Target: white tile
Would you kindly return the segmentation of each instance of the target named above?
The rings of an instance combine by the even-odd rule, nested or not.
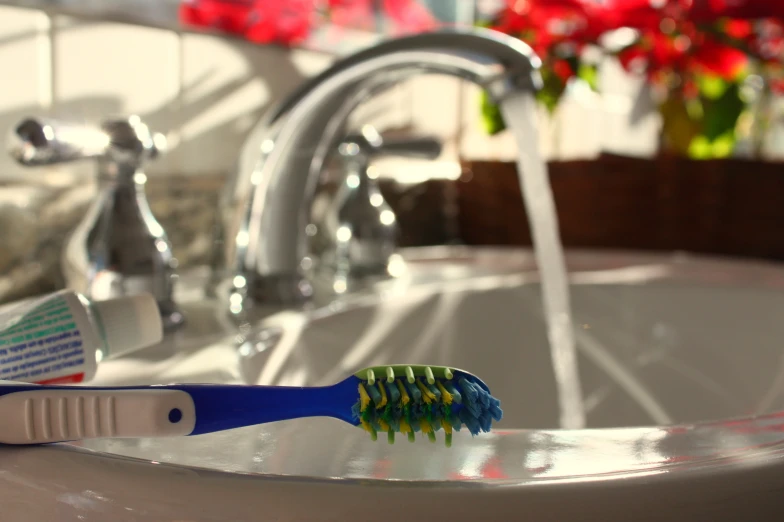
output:
[[[180,83],[179,36],[173,32],[114,23],[85,21],[56,16],[54,30],[53,64],[54,102],[53,113],[58,117],[79,122],[96,122],[108,117],[139,115],[155,131],[176,135],[179,129],[175,112]],[[170,172],[174,166],[171,158],[164,157],[150,166],[150,172]]]
[[[332,58],[323,54],[307,51],[291,51],[280,48],[262,47],[243,42],[229,41],[211,35],[183,35],[183,64],[181,111],[181,141],[176,152],[182,172],[193,174],[225,172],[233,169],[248,132],[271,102],[283,98],[308,77],[320,72],[332,62]]]
[[[442,141],[443,149],[442,159],[455,160],[458,156],[458,141],[461,127],[462,93],[468,85],[465,81],[454,77],[443,75],[424,75],[413,78],[409,83],[410,101],[407,105],[413,133],[436,137]]]
[[[608,152],[637,156],[649,156],[655,154],[658,149],[661,124],[659,112],[655,102],[652,98],[644,77],[631,75],[625,71],[616,59],[604,59],[599,69],[599,78],[601,90],[601,149]]]
[[[0,71],[3,71],[0,89],[0,137],[4,137],[8,130],[24,117],[41,113],[42,105],[48,104],[50,87],[45,52],[48,47],[48,20],[46,16],[36,11],[0,6]],[[4,150],[0,150],[0,180],[13,179],[31,175],[30,171],[18,166],[8,156]]]

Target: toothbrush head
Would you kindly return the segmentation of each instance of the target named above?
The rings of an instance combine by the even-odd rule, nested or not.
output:
[[[393,443],[397,432],[407,435],[409,441],[414,442],[416,432],[422,432],[434,443],[436,439],[436,431],[444,430],[446,447],[451,446],[453,431],[459,431],[464,425],[472,435],[490,431],[493,421],[500,421],[502,417],[500,401],[491,395],[488,386],[477,377],[465,371],[443,366],[409,365],[386,365],[366,368],[354,374],[359,381],[357,386],[359,397],[352,410],[356,423],[364,429],[376,440],[379,431],[387,431],[389,443]]]

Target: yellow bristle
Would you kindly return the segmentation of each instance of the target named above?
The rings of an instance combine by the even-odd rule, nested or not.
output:
[[[453,399],[451,393],[448,392],[440,381],[435,384],[441,393],[441,399],[444,404],[449,405],[452,403]]]
[[[395,380],[396,384],[399,391],[401,395],[401,400],[403,405],[405,405],[409,403],[410,402],[410,398],[405,387],[401,381],[399,380]]]
[[[374,432],[375,431],[371,425],[366,421],[365,420],[361,420],[361,425],[364,430],[370,433]]]
[[[377,386],[379,390],[381,397],[381,401],[376,407],[376,409],[380,409],[386,405],[387,403],[387,394],[384,386],[382,382],[378,382]]]
[[[422,393],[422,399],[427,405],[436,400],[436,396],[420,381],[415,382]]]
[[[377,421],[382,431],[389,431],[390,429],[389,425],[382,419],[378,419]]]
[[[371,399],[364,387],[363,383],[359,383],[358,388],[360,399],[360,411],[364,412],[371,401]]]
[[[426,434],[432,431],[433,430],[431,425],[429,424],[427,420],[421,418],[420,423],[420,428],[422,432]]]
[[[446,419],[442,418],[441,421],[441,425],[447,435],[452,433],[453,427]]]
[[[401,419],[400,422],[400,432],[406,434],[404,433],[408,433],[412,431],[410,426],[405,419]]]

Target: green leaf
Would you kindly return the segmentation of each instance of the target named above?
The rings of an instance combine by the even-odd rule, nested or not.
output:
[[[548,112],[553,113],[557,106],[565,90],[566,84],[549,67],[543,67],[541,71],[543,86],[536,94],[537,100],[547,108]]]
[[[703,104],[701,99],[690,99],[684,101],[687,114],[691,119],[695,121],[701,121],[704,117],[704,111]]]
[[[734,136],[738,120],[744,109],[745,105],[740,95],[740,86],[737,82],[732,84],[728,84],[722,95],[717,99],[704,101],[703,133],[710,142],[713,142],[719,138],[730,133]]]
[[[481,110],[481,118],[483,126],[488,134],[492,136],[498,134],[506,129],[506,125],[498,105],[493,102],[487,92],[482,91],[480,100]]]
[[[712,152],[714,158],[726,158],[731,156],[736,144],[736,136],[734,131],[723,134],[712,143]]]
[[[562,58],[569,64],[571,71],[576,74],[579,70],[580,64],[579,56],[575,55],[569,55]]]
[[[701,95],[711,100],[715,100],[721,97],[726,91],[730,84],[718,76],[706,75],[700,75],[696,78],[698,86]]]
[[[698,136],[693,139],[689,145],[688,152],[690,158],[703,160],[712,158],[712,146],[708,139],[704,136]]]
[[[577,72],[577,76],[582,80],[586,82],[593,91],[598,92],[598,71],[596,65],[582,63],[579,67]]]

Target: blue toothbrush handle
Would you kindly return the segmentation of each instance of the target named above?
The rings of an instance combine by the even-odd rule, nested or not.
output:
[[[129,387],[45,386],[0,382],[0,444],[38,444],[92,438],[160,437],[197,435],[270,422],[312,416],[332,416],[354,424],[350,411],[356,396],[355,387],[344,383],[328,387],[283,387],[199,384]]]
[[[193,399],[197,412],[195,425],[190,435],[196,435],[297,418],[322,416],[333,417],[355,424],[352,419],[351,408],[358,396],[356,385],[351,385],[345,381],[337,385],[325,387],[291,387],[220,385],[216,384],[172,385],[167,388],[186,391]]]

